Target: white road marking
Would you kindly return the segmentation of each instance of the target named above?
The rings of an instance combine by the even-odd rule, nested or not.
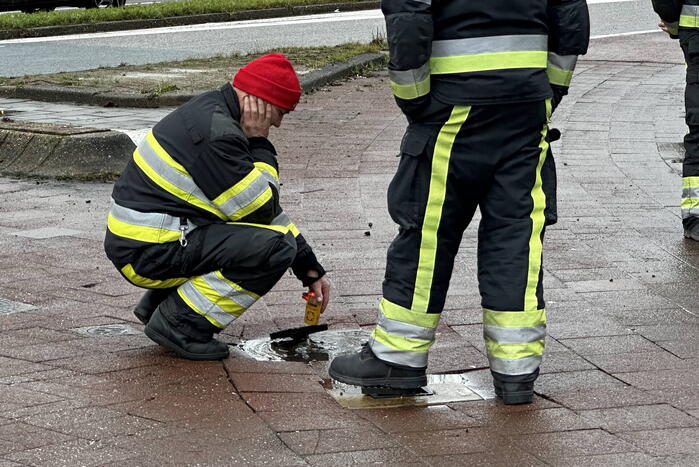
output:
[[[636,0],[587,0],[587,4],[596,4],[613,3],[632,2]]]
[[[599,35],[591,36],[591,39],[596,39],[612,37],[623,36],[642,34],[647,34],[651,33],[664,32],[660,28],[656,28],[658,29],[627,32],[604,35]]]

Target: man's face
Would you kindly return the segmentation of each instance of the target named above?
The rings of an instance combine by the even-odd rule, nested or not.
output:
[[[272,104],[267,104],[272,106],[272,115],[271,122],[272,126],[279,128],[284,117],[289,111]]]

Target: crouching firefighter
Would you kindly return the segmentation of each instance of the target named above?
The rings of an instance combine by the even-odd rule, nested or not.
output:
[[[329,283],[311,248],[280,207],[278,167],[275,148],[267,138],[271,126],[279,127],[285,114],[294,109],[301,95],[299,81],[290,62],[281,54],[270,54],[257,59],[240,69],[232,81],[219,89],[199,95],[165,117],[147,134],[114,187],[105,242],[106,254],[126,279],[135,285],[148,289],[135,310],[136,317],[146,325],[145,335],[184,358],[195,360],[216,360],[229,356],[228,346],[212,337],[231,323],[274,286],[288,268],[327,305],[329,298]]]
[[[685,120],[689,130],[684,139],[685,155],[683,166],[683,182],[681,204],[682,221],[685,237],[699,242],[699,0],[653,0],[653,7],[662,20],[659,26],[673,38],[679,40],[687,66],[685,96]]]
[[[547,212],[551,207],[542,173],[548,155],[548,122],[554,105],[566,94],[578,55],[586,53],[589,39],[589,17],[585,0],[534,0],[523,2],[500,0],[382,0],[390,52],[389,77],[396,101],[409,123],[401,144],[401,160],[388,190],[388,211],[400,230],[388,250],[386,271],[376,328],[360,353],[337,357],[328,369],[332,378],[353,385],[411,389],[425,385],[429,349],[433,343],[462,235],[478,206],[481,214],[478,239],[478,277],[483,310],[484,338],[496,393],[507,404],[530,403],[544,350],[546,318],[542,281],[542,251]]]

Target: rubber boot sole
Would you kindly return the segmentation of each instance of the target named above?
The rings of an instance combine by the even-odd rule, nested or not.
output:
[[[699,241],[699,234],[695,235],[687,230],[685,230],[684,233],[684,237],[695,241]]]
[[[427,385],[427,379],[426,375],[413,377],[392,377],[370,378],[357,378],[338,374],[330,368],[329,371],[329,375],[334,379],[340,382],[351,385],[365,387],[386,387],[398,389],[416,389]]]
[[[179,356],[186,359],[198,361],[204,361],[219,360],[229,357],[229,352],[227,348],[225,352],[217,352],[205,354],[193,353],[186,350],[166,338],[156,331],[148,327],[143,330],[147,337],[162,346],[174,352]]]
[[[510,391],[503,393],[501,387],[495,386],[495,393],[498,398],[502,399],[505,405],[519,405],[528,404],[533,401],[533,391]]]

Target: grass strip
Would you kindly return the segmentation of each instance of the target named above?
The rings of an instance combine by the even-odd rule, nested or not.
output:
[[[0,14],[0,30],[25,29],[40,27],[82,24],[129,20],[142,20],[214,13],[233,13],[249,10],[256,10],[297,6],[338,3],[331,0],[191,0],[185,1],[139,5],[129,5],[119,8],[108,8],[65,10],[45,12],[38,12],[30,14],[22,13]],[[353,3],[365,0],[341,0],[345,3]]]
[[[13,78],[0,78],[0,86],[70,86],[156,96],[175,91],[196,92],[215,88],[230,80],[233,74],[241,67],[253,59],[268,53],[276,52],[285,54],[294,64],[297,71],[301,74],[333,64],[345,62],[361,54],[378,52],[387,50],[387,43],[379,37],[369,44],[351,43],[336,46],[279,48],[254,54],[245,55],[235,54],[199,59],[192,59],[140,65],[122,65],[115,67],[105,67],[91,70],[38,75],[30,75]]]

